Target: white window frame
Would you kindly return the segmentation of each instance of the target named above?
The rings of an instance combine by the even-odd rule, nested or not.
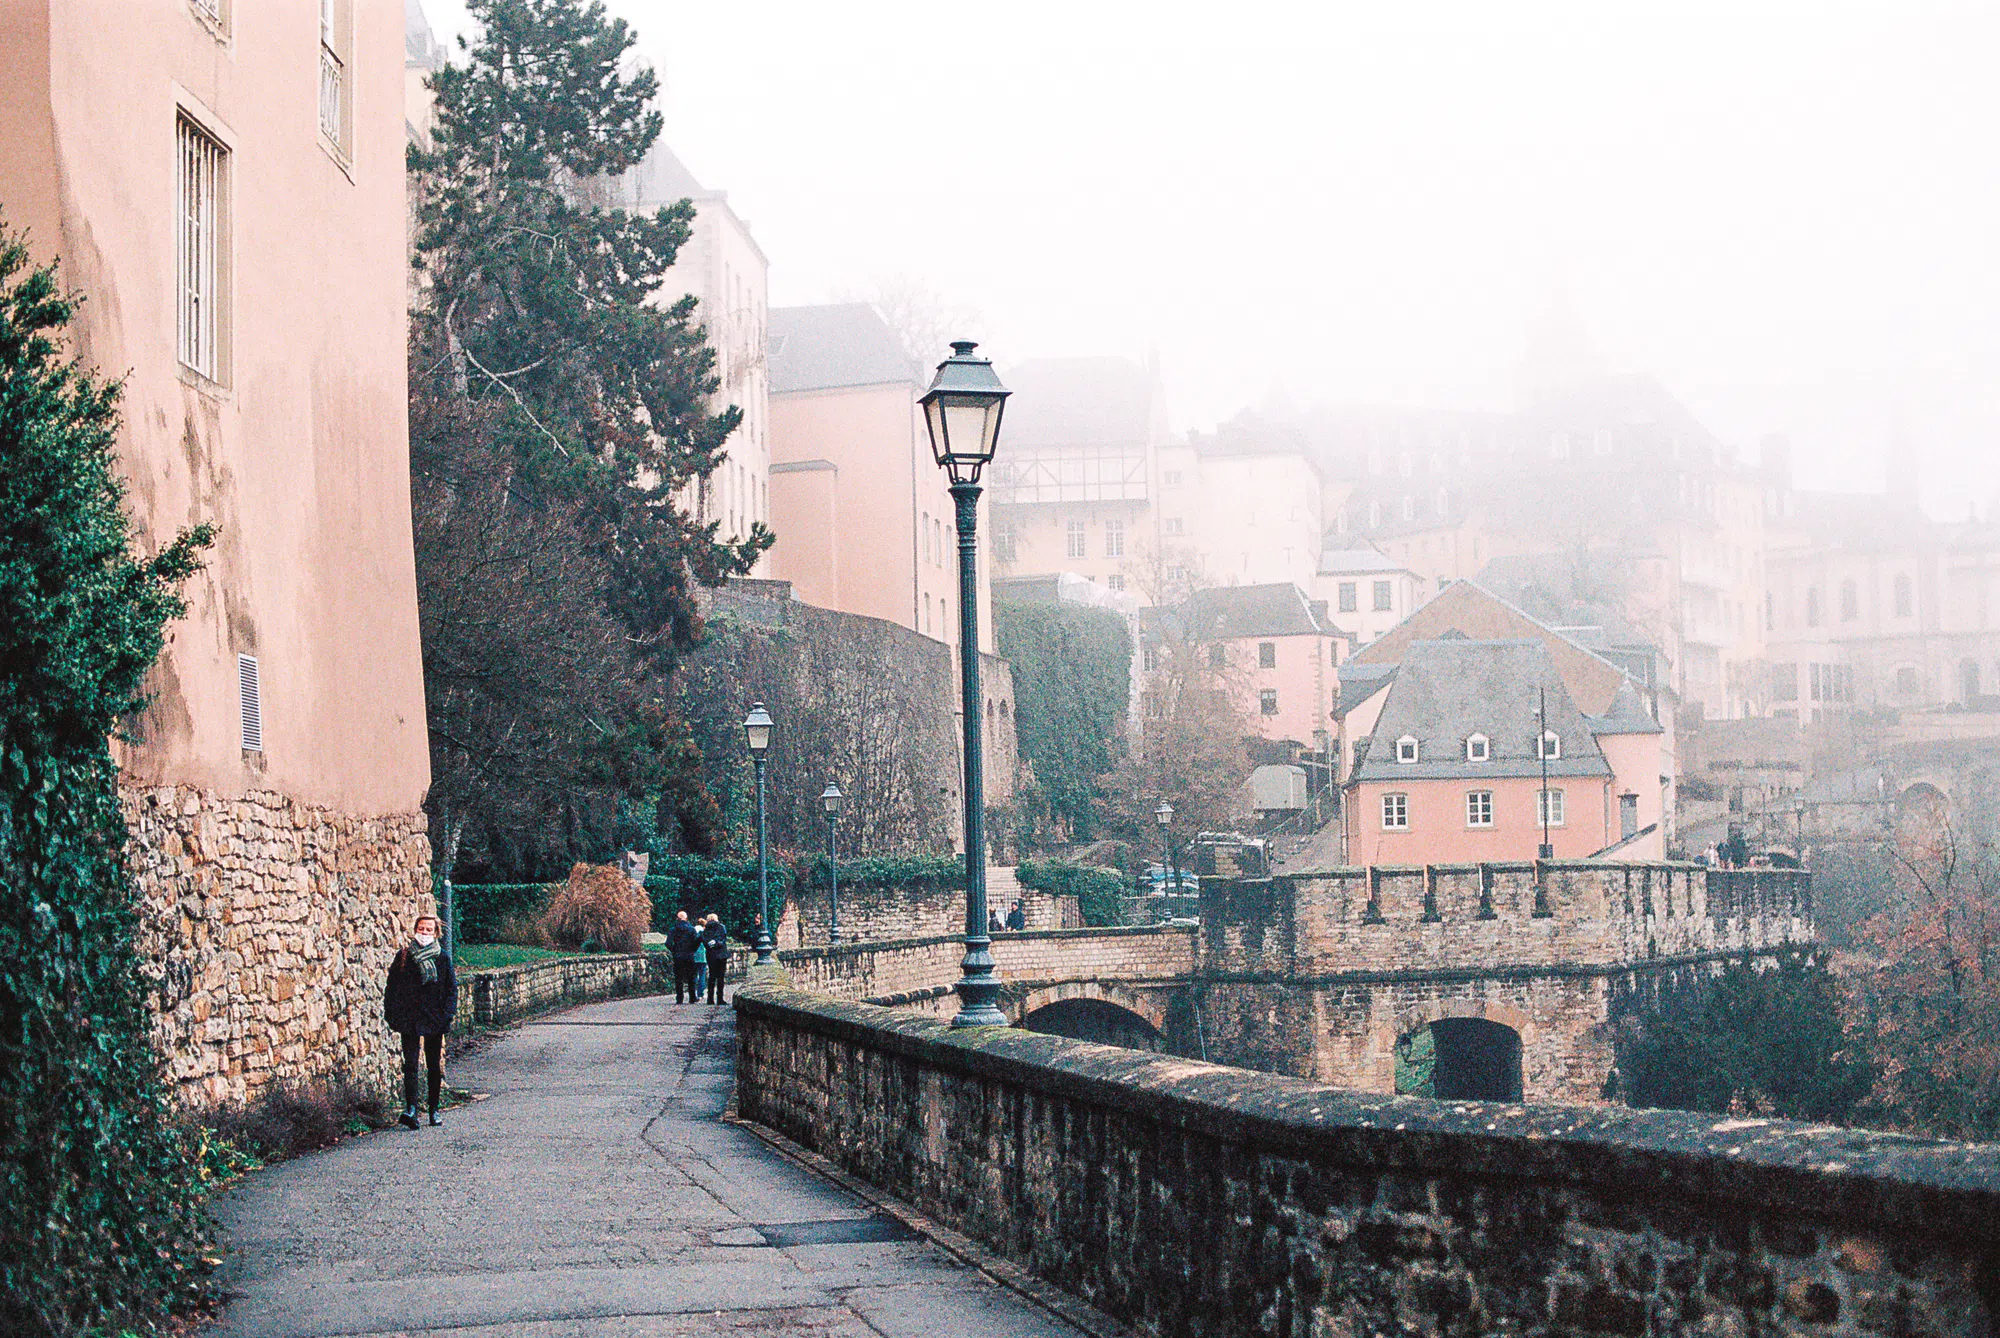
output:
[[[1489,828],[1494,825],[1493,806],[1494,792],[1490,790],[1475,790],[1466,792],[1466,824],[1468,828]]]
[[[1468,736],[1465,741],[1465,757],[1468,762],[1486,762],[1491,760],[1490,737],[1480,733],[1475,733]]]
[[[1420,759],[1420,742],[1413,736],[1405,735],[1395,741],[1395,759],[1398,764],[1416,764]]]
[[[344,167],[352,158],[353,95],[352,0],[318,0],[318,128],[322,142]]]
[[[1278,695],[1276,689],[1261,689],[1259,695],[1260,713],[1265,716],[1276,716],[1279,712]]]
[[[1409,831],[1408,797],[1406,793],[1395,792],[1382,794],[1380,805],[1380,815],[1383,831]]]
[[[1561,787],[1537,791],[1537,806],[1536,813],[1537,825],[1552,828],[1565,826],[1566,802],[1565,792]]]
[[[231,152],[227,143],[184,105],[176,110],[175,222],[176,252],[177,360],[182,367],[214,385],[228,384],[230,330],[229,199]]]
[[[1087,557],[1087,529],[1084,521],[1078,520],[1067,520],[1065,524],[1065,557],[1069,559],[1081,559]]]
[[[1561,745],[1559,733],[1552,730],[1545,730],[1537,737],[1537,760],[1559,760],[1561,756]]]
[[[1104,523],[1104,540],[1105,556],[1114,558],[1124,556],[1125,548],[1124,521],[1118,518],[1107,518]]]

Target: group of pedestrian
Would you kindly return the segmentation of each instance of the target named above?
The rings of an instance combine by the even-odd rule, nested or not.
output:
[[[1020,931],[1026,929],[1024,904],[1022,899],[1016,898],[1004,918],[997,907],[989,911],[989,932]]]
[[[717,915],[711,912],[697,921],[691,921],[687,911],[676,912],[676,921],[667,934],[667,946],[673,960],[677,1004],[702,1002],[705,994],[707,1004],[722,1004],[729,949],[726,929]]]

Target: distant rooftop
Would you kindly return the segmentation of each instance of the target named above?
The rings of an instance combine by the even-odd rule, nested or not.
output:
[[[914,386],[911,368],[893,332],[874,307],[864,302],[772,309],[769,313],[769,381],[772,394],[882,385]]]
[[[1293,583],[1274,583],[1257,585],[1218,587],[1196,591],[1180,604],[1166,608],[1142,610],[1142,616],[1156,637],[1164,624],[1186,627],[1188,635],[1198,641],[1227,640],[1250,637],[1310,634],[1338,634],[1338,630],[1319,616],[1312,601]]]
[[[1403,572],[1409,569],[1374,548],[1354,548],[1321,552],[1317,571],[1321,575],[1373,572]]]
[[[1491,778],[1537,776],[1565,777],[1609,775],[1609,767],[1541,641],[1529,639],[1481,640],[1458,639],[1411,642],[1405,650],[1356,778],[1360,780]],[[1536,757],[1537,709],[1546,699],[1548,728],[1558,734],[1561,755],[1544,763]],[[1419,740],[1418,761],[1406,764],[1395,761],[1395,741],[1406,736]],[[1467,761],[1465,739],[1476,733],[1488,737],[1488,761]]]

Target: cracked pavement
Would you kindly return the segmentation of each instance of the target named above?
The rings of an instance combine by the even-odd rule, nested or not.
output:
[[[217,1205],[231,1248],[221,1279],[232,1298],[210,1338],[304,1338],[444,1334],[457,1338],[663,1338],[667,1335],[738,1333],[904,1338],[946,1330],[958,1338],[1075,1338],[1077,1331],[852,1196],[781,1157],[748,1131],[719,1121],[733,1085],[734,1013],[728,1006],[676,1005],[655,995],[586,1006],[526,1023],[451,1069],[450,1081],[491,1097],[446,1113],[443,1128],[380,1131],[251,1175]]]

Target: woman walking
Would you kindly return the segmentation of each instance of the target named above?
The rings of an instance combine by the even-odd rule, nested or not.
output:
[[[412,941],[397,953],[390,967],[385,992],[385,1012],[389,1027],[402,1036],[404,1111],[400,1122],[405,1128],[418,1129],[417,1106],[418,1055],[420,1044],[428,1066],[428,1121],[433,1127],[441,1124],[438,1111],[442,1085],[443,1036],[449,1032],[458,1000],[452,958],[443,952],[438,939],[439,922],[434,915],[419,915]]]
[[[702,941],[707,969],[707,1003],[717,1006],[723,1002],[723,991],[729,953],[729,947],[726,929],[715,913],[708,913],[702,931]]]

